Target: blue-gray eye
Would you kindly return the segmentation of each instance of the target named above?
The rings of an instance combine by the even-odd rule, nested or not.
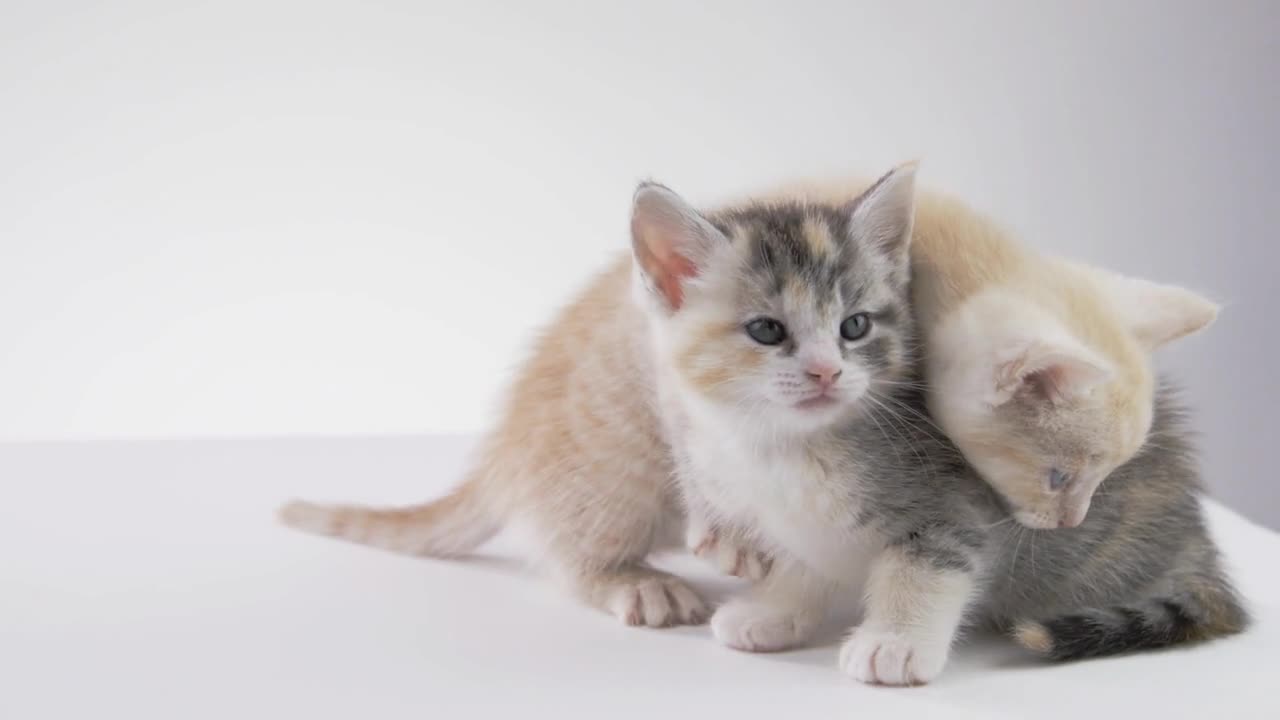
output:
[[[763,345],[777,345],[784,341],[787,336],[785,327],[779,322],[771,318],[758,318],[747,323],[745,329],[748,335],[755,341]]]
[[[859,312],[848,317],[840,324],[840,333],[843,338],[848,341],[855,341],[865,336],[870,329],[871,323],[869,315],[864,312]]]
[[[1052,468],[1049,473],[1049,486],[1051,490],[1058,490],[1065,486],[1070,481],[1070,476],[1066,473],[1056,468]]]

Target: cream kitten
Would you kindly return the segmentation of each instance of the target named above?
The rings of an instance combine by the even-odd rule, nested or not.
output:
[[[1031,528],[1075,527],[1084,520],[1096,488],[1112,471],[1139,451],[1150,429],[1155,385],[1149,354],[1157,348],[1208,326],[1217,315],[1217,305],[1191,292],[1037,254],[1010,238],[994,223],[951,198],[935,194],[919,194],[911,248],[912,301],[926,348],[924,365],[930,413],[987,481],[1009,501],[1019,522]],[[802,183],[759,196],[764,199],[795,198],[828,203],[846,203],[866,190],[866,182]]]

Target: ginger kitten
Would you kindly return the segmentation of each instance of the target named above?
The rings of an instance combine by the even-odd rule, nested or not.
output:
[[[911,248],[912,302],[925,346],[924,369],[930,414],[986,480],[1012,505],[1017,521],[1031,528],[1075,527],[1083,521],[1099,483],[1141,448],[1151,427],[1156,384],[1150,358],[1153,350],[1208,326],[1217,315],[1217,305],[1187,290],[1128,277],[1036,253],[1011,238],[996,224],[952,198],[940,194],[919,193]],[[866,182],[800,183],[759,197],[844,203],[864,192]]]
[[[655,409],[653,374],[645,319],[631,300],[632,263],[630,258],[614,263],[551,323],[513,384],[501,420],[481,444],[477,463],[459,487],[443,498],[403,510],[292,503],[281,509],[281,520],[292,527],[411,554],[444,557],[463,555],[507,525],[518,525],[536,543],[535,558],[584,602],[611,613],[628,624],[656,627],[705,622],[708,606],[684,581],[645,564],[647,556],[667,539],[678,537],[682,511],[671,489],[671,454]]]

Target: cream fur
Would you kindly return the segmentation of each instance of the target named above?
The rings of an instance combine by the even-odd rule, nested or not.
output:
[[[1134,455],[1144,442],[1150,426],[1154,387],[1150,351],[1208,326],[1217,315],[1218,306],[1188,290],[1141,280],[1035,253],[991,221],[950,196],[918,192],[911,249],[913,302],[926,348],[925,378],[930,386],[930,410],[939,424],[983,475],[1011,504],[1020,523],[1039,528],[1078,525],[1085,517],[1094,491],[1109,473]],[[857,197],[869,183],[853,180],[797,183],[754,196],[765,201],[792,198],[839,203]],[[1049,470],[1056,467],[1074,478],[1064,490],[1052,491],[1046,486]],[[1035,392],[1049,380],[1050,403]]]

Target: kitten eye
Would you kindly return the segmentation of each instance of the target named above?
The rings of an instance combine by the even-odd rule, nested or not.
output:
[[[1049,486],[1050,490],[1058,490],[1065,486],[1071,479],[1068,474],[1056,468],[1052,468],[1049,472]]]
[[[848,341],[855,341],[862,338],[869,332],[871,325],[871,320],[868,314],[864,312],[860,312],[850,316],[843,321],[840,326],[840,333],[843,338]]]
[[[779,344],[786,339],[786,329],[780,322],[770,318],[759,318],[746,323],[745,330],[749,336],[758,343],[771,346]]]

